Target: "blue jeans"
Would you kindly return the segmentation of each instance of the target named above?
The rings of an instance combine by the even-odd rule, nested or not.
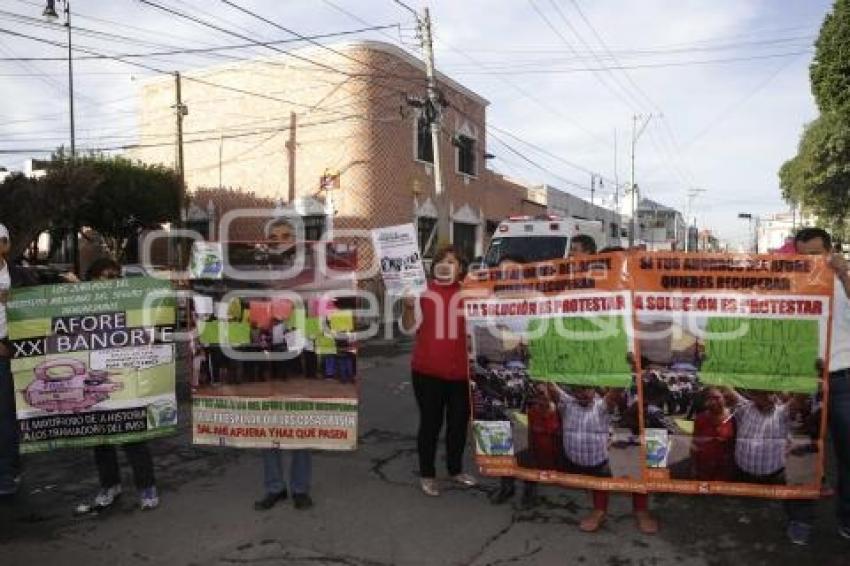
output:
[[[830,433],[836,454],[837,464],[837,517],[840,524],[846,527],[850,527],[850,369],[830,373],[828,418]]]
[[[310,450],[288,450],[268,449],[263,451],[264,475],[264,482],[266,494],[279,494],[286,489],[282,460],[283,452],[288,453],[290,458],[290,489],[293,494],[309,494],[312,471],[312,459]]]
[[[0,357],[0,495],[14,494],[17,490],[16,478],[20,473],[20,459],[18,445],[19,441],[13,378],[10,369],[10,359]]]

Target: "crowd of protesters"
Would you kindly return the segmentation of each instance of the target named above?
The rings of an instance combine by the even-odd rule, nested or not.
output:
[[[453,485],[475,487],[478,481],[463,469],[471,407],[466,336],[462,309],[457,305],[466,266],[459,250],[449,245],[434,256],[427,294],[403,299],[402,327],[416,335],[411,367],[413,388],[419,413],[417,441],[421,491],[432,498],[442,493],[435,461],[441,432],[445,426],[446,470]],[[786,438],[796,399],[781,399],[766,393],[751,392],[745,396],[732,390],[709,387],[703,390],[699,411],[695,410],[693,381],[680,379],[666,382],[667,398],[654,401],[662,419],[667,413],[695,413],[692,458],[695,477],[702,479],[730,479],[762,484],[785,483],[785,446],[762,442],[768,429],[770,438]],[[608,460],[608,433],[612,414],[622,410],[629,391],[611,390],[602,395],[595,388],[575,387],[565,390],[553,385],[541,388],[528,404],[530,440],[540,458],[554,460],[556,451],[564,451],[572,473],[604,477],[611,475]],[[836,277],[829,379],[829,430],[835,448],[837,472],[836,497],[839,535],[850,540],[850,276],[846,259],[833,251],[830,235],[822,229],[806,228],[797,233],[794,243],[797,254],[825,255]],[[18,490],[22,468],[19,454],[14,389],[10,367],[11,354],[5,305],[12,289],[37,283],[26,271],[8,261],[11,234],[0,224],[0,496],[11,496]],[[93,502],[80,507],[80,511],[110,506],[122,492],[115,446],[95,449],[95,461],[101,487]],[[153,461],[145,443],[122,446],[132,467],[142,509],[154,509],[158,504]],[[264,454],[265,496],[254,504],[257,510],[267,510],[288,496],[279,450],[266,450]],[[298,510],[313,506],[309,493],[311,464],[310,451],[291,451],[290,487]],[[807,544],[811,535],[815,501],[789,501],[785,505],[788,521],[786,534],[794,544]],[[579,523],[582,531],[596,532],[606,520],[608,492],[592,491],[593,511]],[[648,495],[632,495],[638,529],[647,535],[658,531],[658,523],[649,513]],[[118,277],[121,269],[115,262],[102,261],[91,268],[90,279]],[[596,254],[594,239],[579,235],[572,239],[571,254]],[[513,479],[504,478],[493,502],[503,503],[513,495]],[[294,244],[291,227],[275,226],[275,236],[286,244]],[[545,441],[559,430],[561,447]],[[534,498],[535,485],[526,482],[526,497]],[[601,252],[622,250],[612,247]]]

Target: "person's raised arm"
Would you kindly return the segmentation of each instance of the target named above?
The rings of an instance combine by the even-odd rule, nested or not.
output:
[[[850,270],[850,266],[845,258],[839,253],[831,253],[828,259],[828,263],[835,273],[842,285],[846,296],[850,300]]]
[[[402,312],[401,323],[402,329],[406,332],[411,332],[416,330],[421,320],[421,310],[419,306],[419,298],[414,295],[406,295],[402,300]]]

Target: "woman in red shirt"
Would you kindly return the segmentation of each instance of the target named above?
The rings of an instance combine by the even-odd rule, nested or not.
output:
[[[735,431],[732,416],[725,403],[723,395],[717,388],[711,387],[705,391],[705,409],[696,416],[691,450],[694,478],[700,480],[728,481],[732,479],[735,438]]]
[[[465,274],[465,267],[457,249],[450,245],[441,249],[434,257],[427,293],[419,297],[405,298],[402,319],[402,327],[408,331],[418,326],[411,365],[413,387],[420,414],[417,444],[419,459],[422,491],[428,496],[439,496],[439,488],[436,478],[435,462],[437,445],[444,419],[446,423],[446,444],[448,472],[454,482],[466,487],[474,486],[477,482],[473,477],[462,472],[462,463],[467,433],[470,407],[465,324],[460,296],[461,289],[460,282]]]

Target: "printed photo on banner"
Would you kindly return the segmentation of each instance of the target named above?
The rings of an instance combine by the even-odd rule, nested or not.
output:
[[[285,271],[293,253],[292,247],[261,242],[257,243],[228,243],[228,257],[244,275],[278,269],[290,275],[279,279],[259,278],[253,281],[221,279],[217,281],[193,280],[192,318],[197,337],[192,344],[193,440],[197,444],[261,448],[307,448],[345,450],[356,447],[358,395],[354,312],[356,252],[332,243],[304,243],[304,268],[297,273]],[[317,264],[324,258],[332,258],[335,263],[330,270]],[[322,255],[316,252],[319,244],[329,247]]]
[[[513,277],[504,269],[467,285],[471,289],[495,289],[511,280],[519,290],[493,292],[486,298],[468,299],[465,305],[470,351],[470,372],[476,459],[485,474],[603,489],[642,490],[642,467],[637,411],[637,389],[635,385],[631,298],[627,280],[621,279],[623,255],[617,255],[589,268],[576,261],[554,262],[547,268],[566,275],[548,281],[560,288],[578,287],[582,290],[543,294],[521,290],[532,286],[541,270],[529,267]]]
[[[168,282],[145,277],[34,287],[15,291],[7,306],[12,356],[12,368],[22,452],[33,452],[59,448],[135,442],[176,433],[177,407],[175,393],[176,364],[174,338],[175,310]]]
[[[372,230],[372,241],[382,277],[388,294],[392,296],[399,296],[406,293],[421,294],[425,292],[427,287],[422,258],[417,239],[417,231],[413,224],[402,225],[380,228]]]
[[[823,472],[824,408],[827,402],[823,386],[821,360],[826,360],[832,276],[817,259],[782,256],[707,256],[656,254],[631,261],[637,283],[634,298],[643,394],[642,405],[645,430],[647,475],[651,487],[661,490],[772,496],[817,493]]]

